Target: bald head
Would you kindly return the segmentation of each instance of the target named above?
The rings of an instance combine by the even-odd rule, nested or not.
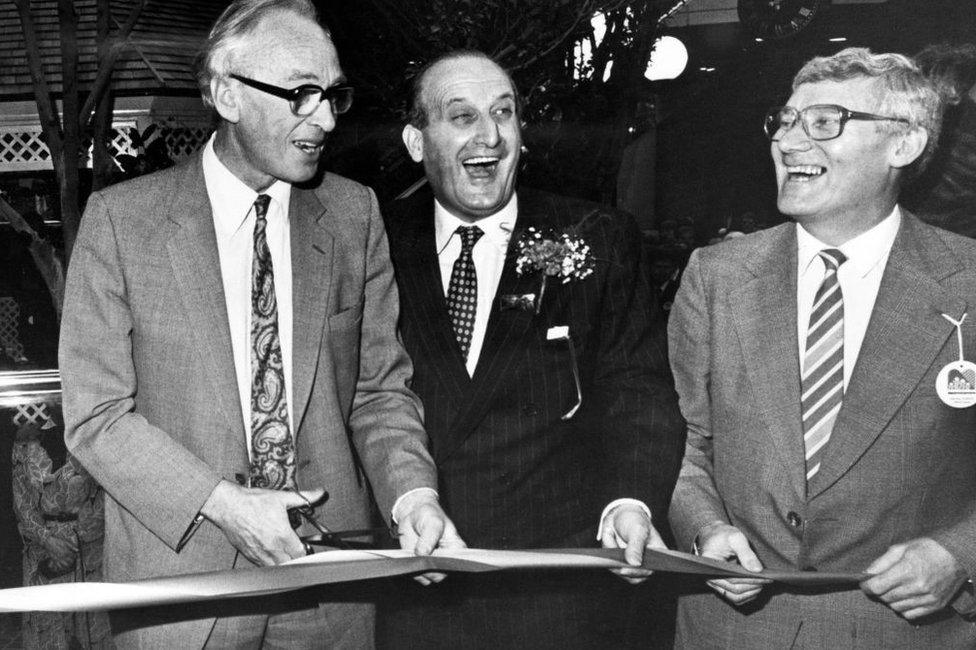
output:
[[[521,104],[517,89],[508,72],[482,51],[476,50],[455,50],[443,54],[431,60],[416,74],[411,83],[410,100],[407,118],[409,124],[419,129],[425,128],[430,118],[431,103],[430,98],[426,95],[430,79],[437,74],[470,60],[486,63],[486,67],[493,68],[506,77],[516,101],[516,112],[520,112]]]

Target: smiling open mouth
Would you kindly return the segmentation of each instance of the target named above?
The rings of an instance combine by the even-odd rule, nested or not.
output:
[[[322,149],[323,145],[323,141],[294,140],[293,143],[298,149],[309,155],[318,154]]]
[[[807,182],[826,173],[826,168],[821,166],[813,165],[795,165],[793,166],[787,166],[786,169],[788,175],[788,179],[792,181]]]
[[[465,159],[462,163],[463,167],[473,176],[490,176],[496,171],[500,158],[496,156],[481,156]]]

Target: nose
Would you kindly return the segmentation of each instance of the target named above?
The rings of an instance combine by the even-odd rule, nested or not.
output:
[[[324,132],[330,132],[336,127],[336,116],[332,107],[331,101],[327,99],[323,99],[314,112],[305,119],[312,125],[319,126]]]
[[[806,133],[798,119],[791,128],[785,129],[781,127],[774,137],[773,143],[781,152],[800,151],[808,149],[812,146],[812,141]]]
[[[490,148],[496,147],[500,140],[500,132],[499,127],[491,115],[484,115],[479,119],[476,139],[478,144],[482,144]]]

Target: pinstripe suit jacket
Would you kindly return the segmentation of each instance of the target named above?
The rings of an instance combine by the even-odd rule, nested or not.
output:
[[[401,332],[416,369],[412,386],[424,403],[426,425],[438,470],[441,499],[467,543],[473,547],[518,548],[594,545],[598,514],[608,501],[625,495],[645,500],[662,521],[680,460],[682,428],[661,342],[653,337],[651,300],[645,269],[641,262],[641,237],[631,216],[588,203],[521,188],[518,193],[518,214],[474,377],[468,376],[446,310],[434,238],[433,198],[429,190],[384,209],[401,296]],[[497,298],[507,294],[539,293],[540,276],[516,274],[516,243],[527,228],[565,230],[585,219],[580,232],[596,259],[595,273],[580,281],[548,283],[539,315],[527,310],[503,309]],[[514,602],[504,627],[526,630],[515,642],[526,647],[548,647],[563,636],[576,648],[572,621],[548,625]],[[549,327],[567,325],[578,361],[583,395],[580,409],[569,421],[560,419],[577,402],[571,359],[566,341],[546,341]],[[587,602],[586,587],[576,584],[582,604],[559,604],[563,617],[581,619],[578,609],[615,604]],[[480,580],[471,590],[476,593],[484,586]],[[460,647],[467,647],[462,639],[452,639]]]
[[[401,332],[416,369],[412,386],[424,403],[426,426],[440,474],[441,498],[469,545],[505,548],[588,542],[594,538],[596,518],[605,502],[621,496],[640,497],[664,515],[678,463],[680,423],[662,349],[651,335],[649,293],[640,251],[640,236],[631,217],[582,202],[525,189],[518,192],[519,212],[496,295],[539,293],[539,275],[517,276],[515,244],[527,228],[565,230],[589,215],[581,233],[597,261],[594,274],[580,281],[548,283],[540,314],[494,304],[474,377],[468,377],[446,310],[434,241],[433,200],[428,192],[385,211],[402,302]],[[560,419],[577,401],[570,355],[565,341],[547,341],[548,328],[567,324],[579,363],[583,396],[581,409],[567,422]]]
[[[796,314],[796,235],[792,222],[692,254],[669,321],[672,366],[688,429],[686,453],[671,505],[671,522],[680,547],[687,549],[702,526],[716,520],[732,522],[748,537],[763,564],[769,568],[860,572],[894,543],[930,536],[952,553],[973,577],[976,565],[976,408],[955,409],[942,404],[934,389],[938,371],[959,356],[954,328],[941,314],[957,318],[969,312],[963,331],[967,359],[976,358],[976,242],[924,224],[903,210],[902,225],[891,250],[866,334],[817,477],[807,489],[804,472]],[[679,640],[685,647],[824,647],[976,647],[976,628],[949,609],[916,627],[857,590],[833,592],[787,592],[769,586],[755,603],[736,609],[710,592],[683,596],[679,602]]]
[[[199,154],[183,165],[96,192],[89,200],[69,270],[60,348],[67,446],[106,490],[106,575],[111,581],[232,568],[237,553],[218,528],[207,521],[179,554],[173,548],[218,481],[247,473],[248,458],[212,215]],[[426,447],[418,399],[407,387],[412,367],[395,334],[397,295],[382,222],[371,190],[328,174],[318,188],[293,188],[289,207],[294,295],[293,386],[298,485],[327,488],[331,497],[316,515],[333,529],[358,528],[370,522],[371,490],[382,512],[389,513],[396,498],[413,487],[436,487],[435,469]],[[145,641],[167,647],[202,647],[214,618],[186,613],[195,620]]]

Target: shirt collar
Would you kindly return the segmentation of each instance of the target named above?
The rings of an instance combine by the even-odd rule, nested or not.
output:
[[[881,262],[887,258],[899,228],[901,220],[900,208],[897,204],[888,216],[870,229],[837,247],[832,247],[822,242],[807,231],[798,222],[796,226],[798,249],[798,268],[801,276],[807,272],[820,251],[829,248],[838,248],[848,258],[844,265],[854,277],[864,277]]]
[[[218,235],[230,236],[240,230],[246,222],[258,194],[232,173],[219,159],[214,150],[215,135],[212,135],[205,146],[202,156],[203,173],[214,216],[215,227]],[[278,206],[287,219],[291,188],[290,184],[277,179],[272,185],[261,193],[270,195],[269,219],[275,213],[274,206]]]
[[[509,201],[501,210],[474,223],[468,223],[451,214],[439,201],[435,199],[435,241],[437,254],[440,255],[448,244],[458,227],[476,225],[484,232],[484,238],[504,254],[507,249],[515,223],[517,214],[517,198],[514,192]]]

